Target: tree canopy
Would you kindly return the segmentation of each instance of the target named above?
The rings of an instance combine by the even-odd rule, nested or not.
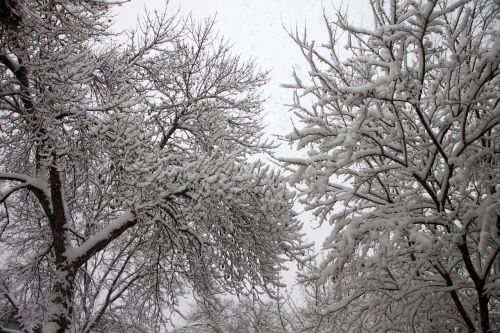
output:
[[[221,291],[243,294],[270,293],[280,284],[279,271],[287,258],[297,258],[303,254],[299,224],[291,207],[291,196],[281,175],[251,156],[269,151],[273,146],[262,139],[260,87],[266,82],[267,74],[257,70],[253,62],[244,61],[232,53],[227,43],[214,33],[213,20],[199,21],[165,13],[149,12],[137,27],[125,33],[112,32],[109,14],[114,2],[101,0],[56,1],[0,0],[0,204],[0,246],[4,255],[0,269],[0,290],[4,297],[0,309],[12,309],[27,333],[43,325],[43,332],[158,331],[165,327],[180,295],[189,284],[200,297],[209,298]]]
[[[476,0],[448,1],[392,1],[372,0],[373,28],[355,27],[340,10],[334,19],[325,18],[329,39],[321,45],[305,34],[291,34],[302,51],[309,66],[309,76],[295,75],[294,82],[286,86],[294,90],[293,111],[298,120],[293,132],[287,137],[305,156],[298,158],[283,158],[285,167],[294,170],[289,182],[297,186],[303,203],[319,220],[332,225],[332,232],[325,242],[326,258],[302,278],[312,286],[327,286],[326,292],[314,294],[307,311],[309,320],[308,329],[315,332],[384,332],[393,331],[416,332],[449,332],[457,330],[488,332],[500,328],[499,290],[500,212],[500,139],[499,66],[500,56],[499,1]]]

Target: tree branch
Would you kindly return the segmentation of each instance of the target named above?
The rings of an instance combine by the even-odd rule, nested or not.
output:
[[[80,245],[79,247],[71,249],[68,254],[68,259],[72,261],[74,266],[78,267],[98,252],[105,248],[108,244],[117,238],[127,230],[132,227],[137,223],[137,218],[132,211],[126,211],[119,217],[110,223],[96,234]]]

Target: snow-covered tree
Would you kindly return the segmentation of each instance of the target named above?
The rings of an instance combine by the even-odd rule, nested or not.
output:
[[[282,299],[269,300],[265,301],[257,299],[242,298],[238,300],[230,299],[214,299],[210,300],[201,300],[195,304],[195,307],[188,317],[185,325],[174,330],[174,333],[256,333],[264,332],[269,333],[276,333],[297,332],[296,328],[294,324],[294,319],[289,308],[284,306],[286,300]]]
[[[257,71],[253,62],[245,62],[233,55],[225,42],[213,34],[213,21],[198,22],[155,12],[148,14],[139,26],[126,34],[116,34],[110,28],[109,13],[115,1],[97,0],[6,0],[0,2],[0,215],[0,245],[1,249],[0,286],[4,304],[15,311],[26,332],[43,325],[43,332],[159,331],[169,320],[169,311],[177,305],[177,296],[190,285],[198,296],[208,298],[222,291],[247,294],[263,290],[270,293],[280,284],[279,270],[287,257],[301,255],[300,226],[291,208],[290,197],[281,175],[249,157],[269,150],[271,145],[261,141],[261,101],[258,90],[266,80],[266,74]]]
[[[310,302],[308,327],[313,331],[364,332],[446,332],[450,331],[489,332],[500,328],[500,185],[500,20],[500,2],[487,0],[429,1],[370,0],[374,28],[353,26],[341,11],[333,21],[325,17],[329,39],[323,44],[313,43],[306,34],[291,34],[309,64],[309,77],[295,75],[293,83],[287,86],[295,90],[293,110],[298,120],[295,129],[287,138],[301,151],[308,152],[300,158],[283,158],[285,165],[293,171],[290,182],[297,185],[303,203],[319,220],[332,226],[331,234],[323,245],[328,254],[318,267],[303,277],[311,284],[327,283],[328,288],[317,303]]]

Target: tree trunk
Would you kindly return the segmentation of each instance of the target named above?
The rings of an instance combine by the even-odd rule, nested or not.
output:
[[[479,308],[480,316],[481,332],[486,333],[490,332],[490,328],[489,315],[488,308],[489,298],[486,294],[484,288],[484,284],[481,289],[477,290],[478,294]]]
[[[484,287],[485,285],[485,278],[481,278],[478,274],[473,265],[467,245],[466,240],[466,236],[462,235],[463,243],[458,246],[462,254],[464,261],[465,266],[474,284],[478,299],[481,331],[483,333],[488,333],[490,328],[488,308],[489,298]]]
[[[43,333],[65,333],[70,326],[73,310],[72,301],[74,289],[74,281],[76,270],[68,267],[60,265],[56,271],[56,279],[52,291],[52,295],[48,309],[48,317],[43,329]]]

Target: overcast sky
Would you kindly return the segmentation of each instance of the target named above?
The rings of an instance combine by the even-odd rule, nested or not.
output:
[[[341,7],[341,0],[324,1],[318,0],[171,0],[168,5],[173,14],[179,8],[184,15],[190,13],[196,18],[216,17],[216,26],[222,35],[231,41],[234,51],[243,57],[255,59],[262,69],[271,70],[271,80],[264,90],[264,96],[267,100],[265,108],[267,114],[268,134],[285,134],[290,131],[291,125],[288,108],[284,105],[291,102],[291,91],[278,87],[283,83],[291,82],[291,74],[294,67],[299,71],[305,70],[305,62],[298,48],[287,34],[285,29],[302,29],[307,26],[308,35],[318,41],[324,41],[326,37],[323,16],[323,7],[331,14],[334,7]],[[133,25],[138,15],[146,9],[162,11],[168,3],[164,0],[132,0],[120,7],[117,19],[118,25]],[[364,0],[347,1],[353,12],[358,18],[363,16],[360,4]]]
[[[179,9],[184,16],[190,13],[196,18],[216,17],[216,27],[220,33],[232,43],[234,52],[247,59],[254,59],[262,69],[271,70],[271,79],[264,89],[264,96],[267,100],[264,106],[266,114],[267,133],[285,135],[293,129],[287,105],[292,100],[292,91],[281,88],[280,84],[293,82],[291,75],[294,68],[300,73],[307,73],[307,66],[299,49],[287,34],[286,30],[307,28],[308,36],[318,42],[324,42],[327,38],[324,26],[323,7],[331,17],[334,9],[342,6],[342,0],[323,1],[319,0],[171,0],[168,5],[173,14]],[[163,11],[168,1],[162,0],[132,0],[119,8],[116,20],[118,28],[133,26],[144,9]],[[314,240],[320,245],[327,234],[329,228],[314,229],[317,225],[309,214],[302,214],[301,219],[305,222],[308,241]],[[349,15],[356,24],[362,23],[365,16],[363,4],[365,0],[343,1],[349,5]],[[289,272],[284,276],[287,283],[294,283],[295,272]],[[289,149],[285,143],[277,152],[282,155],[289,153]]]

